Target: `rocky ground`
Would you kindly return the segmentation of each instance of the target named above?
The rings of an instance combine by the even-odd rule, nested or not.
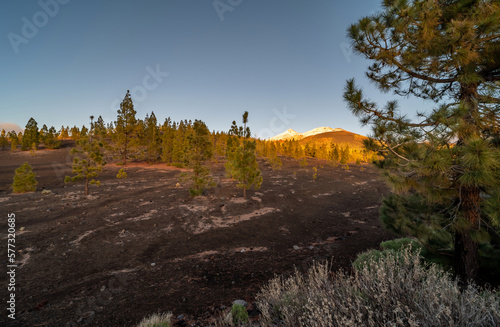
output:
[[[63,179],[70,171],[69,147],[59,150],[43,150],[36,153],[0,151],[0,197],[2,222],[0,232],[3,269],[7,270],[7,214],[16,214],[16,258],[19,265],[16,272],[16,321],[8,320],[5,309],[0,318],[1,326],[135,326],[143,317],[155,312],[173,312],[177,325],[205,325],[220,315],[238,298],[252,304],[261,286],[276,274],[289,274],[296,268],[303,272],[315,260],[329,260],[334,269],[349,268],[357,253],[373,247],[394,236],[383,229],[378,219],[378,211],[382,197],[389,192],[376,170],[368,165],[351,165],[350,169],[332,168],[326,162],[310,159],[307,167],[301,167],[294,159],[283,159],[283,169],[274,171],[262,160],[260,164],[264,179],[261,189],[249,191],[245,200],[235,181],[225,178],[223,163],[214,163],[211,169],[218,185],[203,196],[190,198],[187,184],[178,185],[181,169],[166,166],[134,163],[123,166],[107,165],[101,175],[101,187],[91,186],[91,196],[84,197],[82,184],[64,184]],[[15,168],[26,161],[31,164],[39,182],[37,192],[17,195],[11,194],[10,187]],[[8,298],[6,272],[0,274],[3,304]],[[127,180],[116,179],[119,168],[124,168],[128,175]],[[317,179],[313,179],[313,166],[318,168]]]

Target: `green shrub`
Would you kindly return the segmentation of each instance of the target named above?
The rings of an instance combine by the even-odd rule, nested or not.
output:
[[[268,164],[271,166],[272,170],[281,170],[282,168],[282,162],[280,158],[278,156],[274,155],[275,156],[269,156],[267,159]]]
[[[128,177],[126,171],[125,173],[124,169],[121,169],[117,172],[119,173],[115,176],[119,179],[122,179],[123,177],[123,179]]]
[[[417,253],[421,253],[422,246],[418,241],[408,238],[401,238],[382,242],[380,245],[383,251],[375,250],[369,250],[365,252],[358,254],[356,259],[352,264],[355,270],[361,270],[365,264],[371,261],[378,262],[381,258],[385,258],[388,254],[398,257],[404,249],[411,249],[412,252]]]
[[[420,243],[416,240],[409,238],[398,238],[400,239],[396,239],[387,241],[380,243],[380,247],[384,250],[388,250],[401,251],[405,248],[411,247],[412,251],[417,251],[421,249],[422,247]]]
[[[163,313],[161,314],[154,314],[148,317],[143,319],[137,326],[138,327],[171,327],[172,315],[171,313]]]
[[[36,174],[32,171],[32,167],[26,162],[15,170],[15,175],[13,181],[12,187],[13,189],[13,193],[18,193],[35,192],[37,184],[36,178]]]
[[[249,317],[247,312],[244,306],[239,304],[233,304],[231,310],[231,314],[233,322],[233,324],[238,325],[243,323],[247,323]]]

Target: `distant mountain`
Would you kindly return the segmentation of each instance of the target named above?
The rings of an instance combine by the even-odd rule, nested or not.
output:
[[[292,129],[289,129],[284,132],[275,136],[270,138],[269,140],[279,141],[280,140],[300,139],[304,138],[303,137],[303,134],[299,133]]]
[[[324,133],[333,132],[337,132],[344,131],[343,129],[339,128],[322,127],[319,127],[309,131],[302,134],[304,138]]]
[[[348,144],[353,147],[359,148],[363,146],[363,140],[367,138],[367,137],[347,131],[341,128],[319,127],[303,133],[299,133],[292,129],[286,131],[269,139],[270,140],[278,141],[293,140],[299,140],[301,144],[316,143],[325,143]]]

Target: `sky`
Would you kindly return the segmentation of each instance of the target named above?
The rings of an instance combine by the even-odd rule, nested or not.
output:
[[[201,119],[211,130],[228,131],[233,119],[240,123],[244,111],[249,111],[249,125],[253,135],[265,139],[291,128],[301,133],[323,125],[366,135],[370,133],[370,126],[362,127],[341,97],[347,79],[354,77],[372,99],[382,104],[397,97],[391,94],[382,94],[364,75],[369,62],[352,52],[346,31],[350,24],[379,10],[380,1],[368,0],[335,1],[331,0],[149,0],[95,1],[57,0],[23,1],[4,0],[0,16],[0,51],[2,58],[0,65],[0,124],[16,124],[23,128],[32,116],[40,126],[89,126],[89,116],[102,116],[106,123],[116,120],[116,110],[129,89],[139,119],[153,111],[161,124],[167,116],[175,121]],[[426,105],[419,100],[406,99],[403,105],[415,111]]]

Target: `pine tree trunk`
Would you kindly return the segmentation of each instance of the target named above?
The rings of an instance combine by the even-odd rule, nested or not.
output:
[[[458,231],[455,236],[455,268],[457,276],[461,279],[461,281],[466,283],[475,279],[477,275],[479,265],[478,246],[476,242],[471,237],[470,232],[479,225],[480,217],[480,205],[479,188],[467,188],[462,191],[461,202],[462,200],[461,211],[463,216],[471,225],[471,227],[464,231]]]
[[[459,210],[461,215],[470,225],[464,230],[460,230],[455,233],[455,251],[454,256],[455,271],[457,275],[462,282],[467,283],[476,279],[479,266],[478,244],[471,238],[471,231],[478,228],[480,220],[480,190],[478,186],[472,186],[470,187],[463,187],[459,190],[460,198],[460,206]],[[478,109],[476,101],[477,97],[477,84],[462,84],[460,100],[464,102],[468,108],[468,114],[463,118],[468,126],[464,128],[464,132],[460,135],[456,146],[464,146],[465,141],[474,136],[479,136],[477,123],[475,119]]]
[[[127,148],[127,143],[128,139],[127,138],[127,134],[125,134],[124,150],[123,160],[124,164],[125,166],[126,164]]]
[[[89,194],[88,178],[89,177],[86,177],[85,182],[85,195],[88,196]]]

